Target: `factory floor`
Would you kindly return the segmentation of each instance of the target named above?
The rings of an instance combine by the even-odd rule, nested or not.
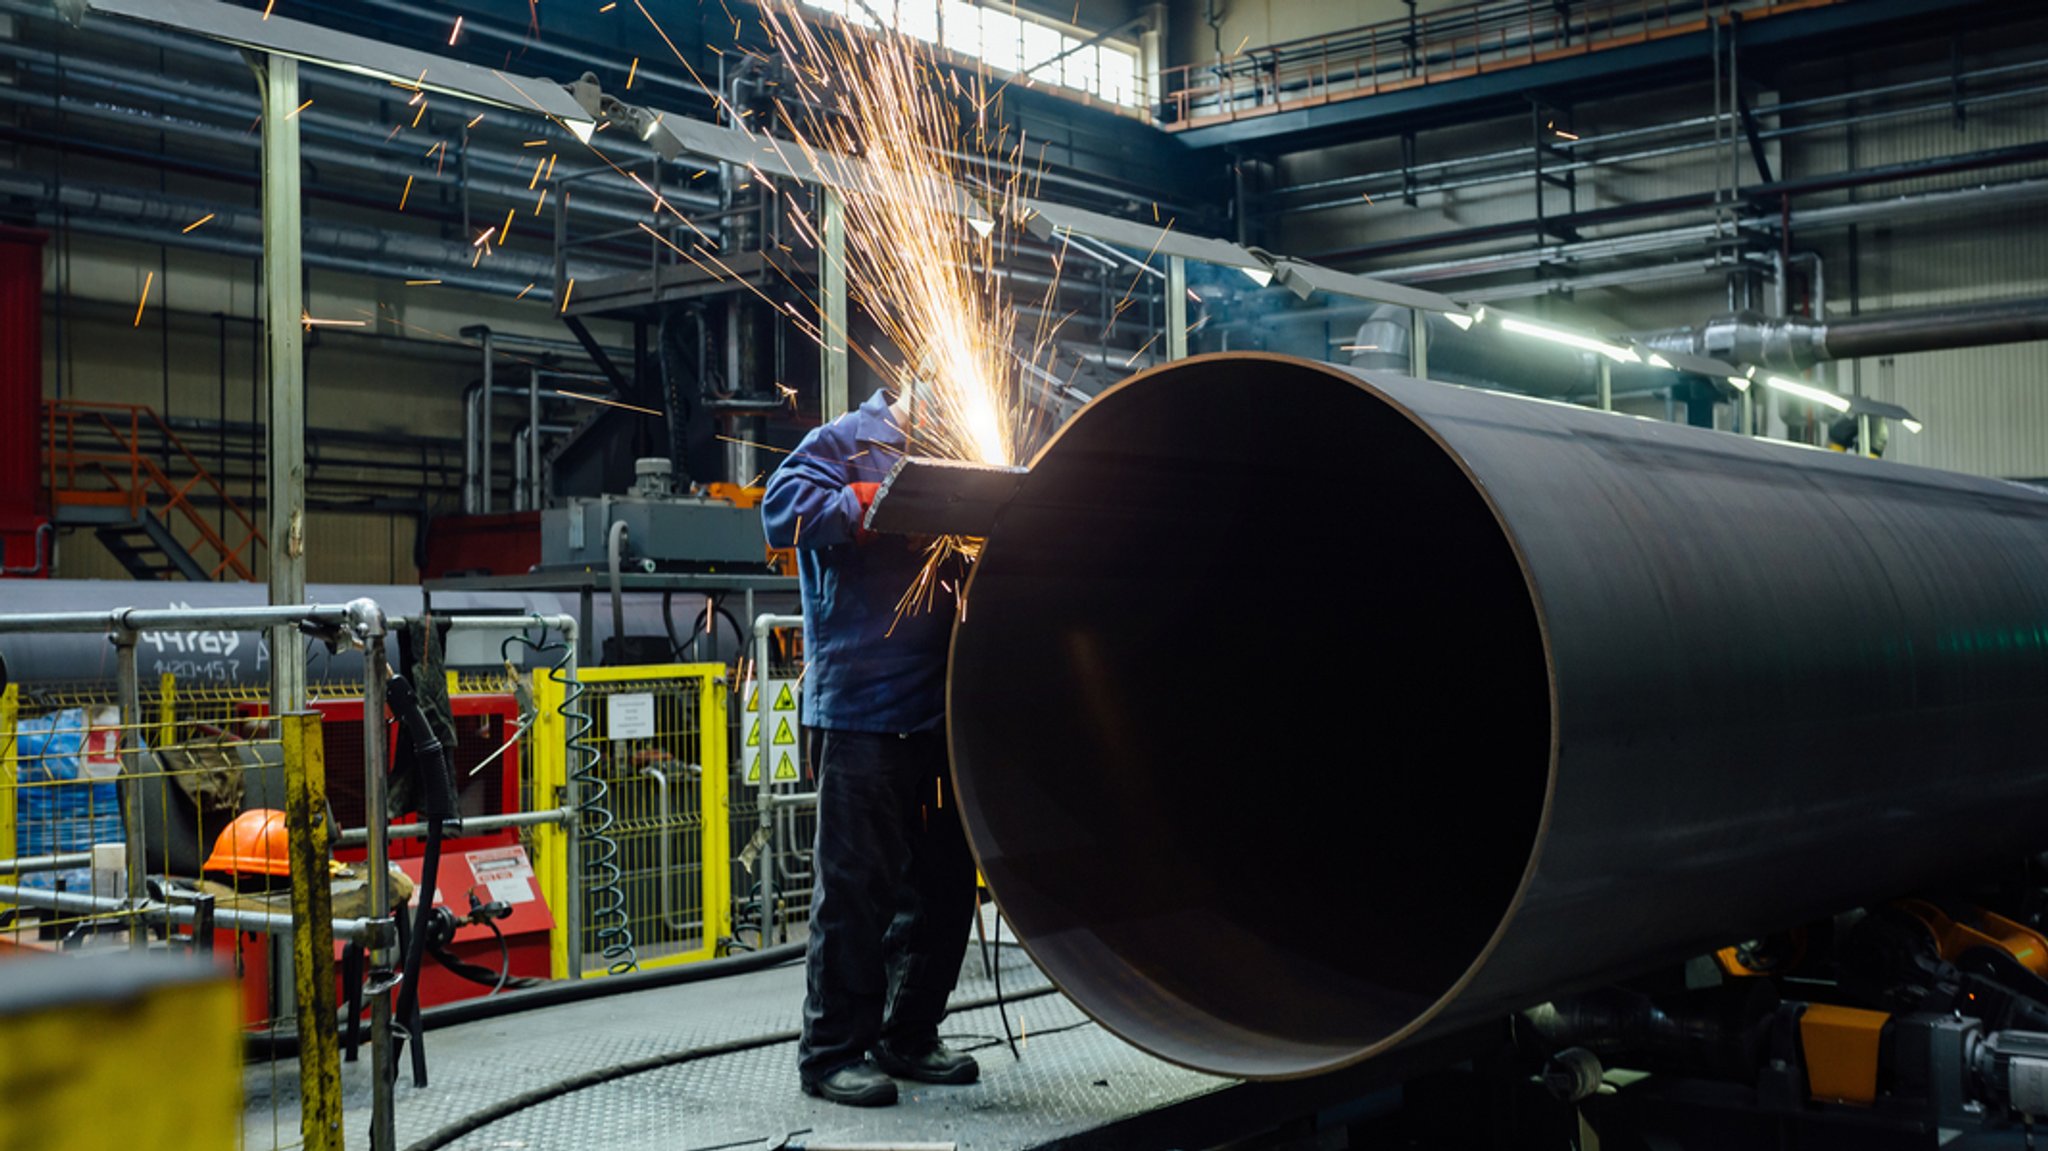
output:
[[[902,1101],[893,1108],[862,1110],[826,1104],[798,1092],[792,1035],[799,1026],[804,986],[802,964],[509,1015],[428,1032],[429,1087],[416,1090],[403,1072],[396,1090],[397,1147],[405,1148],[695,1151],[754,1144],[952,1142],[964,1149],[1034,1148],[1099,1133],[1114,1144],[1118,1125],[1221,1091],[1232,1083],[1157,1061],[1108,1034],[1054,990],[1019,947],[996,947],[1010,1028],[1018,1036],[1018,1060],[1003,1045],[1003,1022],[993,1005],[956,1011],[942,1028],[950,1043],[976,1052],[984,1071],[980,1083],[961,1088],[903,1084]],[[246,1075],[245,1148],[291,1147],[298,1143],[295,1063],[253,1064]],[[713,1048],[720,1052],[605,1082],[522,1108],[451,1139],[444,1136],[482,1110],[575,1076],[654,1057]],[[370,1083],[367,1050],[360,1062],[343,1065],[347,1147],[369,1147]],[[996,981],[984,972],[979,947],[971,947],[953,1002],[957,1006],[993,1000]]]

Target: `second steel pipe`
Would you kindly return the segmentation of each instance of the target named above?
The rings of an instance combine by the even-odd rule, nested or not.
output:
[[[1733,940],[1907,890],[2048,838],[2048,493],[2030,488],[1272,355],[1198,357],[1144,373],[1100,395],[1045,448],[986,543],[954,641],[948,699],[953,768],[964,819],[990,885],[1034,957],[1075,1000],[1116,1033],[1169,1060],[1212,1072],[1256,1078],[1317,1074],[1372,1056],[1422,1029],[1470,1023]]]

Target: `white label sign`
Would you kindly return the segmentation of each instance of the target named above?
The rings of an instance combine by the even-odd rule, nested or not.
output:
[[[607,696],[607,735],[613,741],[654,738],[656,732],[654,697],[652,693],[627,693]]]
[[[466,853],[465,858],[476,881],[486,887],[493,899],[510,904],[534,902],[531,866],[522,847],[509,846]]]

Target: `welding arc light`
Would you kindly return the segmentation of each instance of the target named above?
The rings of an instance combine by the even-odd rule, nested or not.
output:
[[[1641,358],[1634,349],[1613,344],[1588,336],[1534,324],[1510,317],[1503,317],[1500,322],[1503,329],[1604,355],[1617,362],[1641,362]]]
[[[1767,376],[1764,381],[1768,386],[1790,395],[1824,405],[1838,412],[1847,412],[1851,406],[1850,400],[1836,393],[1778,376]]]

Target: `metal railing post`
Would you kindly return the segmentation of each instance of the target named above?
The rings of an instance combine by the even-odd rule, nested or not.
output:
[[[19,701],[19,685],[11,683],[0,691],[0,780],[16,781],[20,779],[16,731]],[[16,786],[0,787],[0,854],[12,859],[19,855],[16,837]],[[10,884],[19,882],[18,873],[0,866],[0,874]]]
[[[721,669],[702,678],[699,697],[700,765],[700,795],[703,835],[701,846],[704,936],[712,956],[720,953],[720,943],[731,936],[732,914],[730,820],[730,754],[727,693],[730,687]]]
[[[775,628],[801,625],[803,616],[762,614],[754,620],[755,653],[755,709],[759,732],[758,778],[756,787],[757,817],[757,834],[762,845],[755,872],[757,912],[763,948],[768,946],[776,898],[774,825],[775,805],[772,789],[773,763],[771,758],[773,698],[768,686],[770,663],[770,634]]]
[[[564,912],[568,921],[566,940],[569,978],[582,978],[585,948],[583,933],[583,850],[581,828],[582,797],[579,779],[569,742],[571,738],[568,716],[564,714],[562,729],[564,740],[562,806],[578,813],[565,827],[565,852],[568,870],[568,879],[564,896]],[[565,713],[570,701],[577,699],[580,676],[577,629],[573,620],[564,620],[561,625],[568,654],[562,668],[564,678],[562,704]]]
[[[366,816],[369,913],[378,919],[391,914],[387,830],[388,822],[386,787],[388,732],[385,715],[387,682],[390,675],[384,645],[386,628],[381,613],[365,620],[356,637],[364,644],[365,668],[363,724]],[[372,1113],[370,1139],[373,1151],[396,1150],[391,1035],[392,1006],[387,986],[371,994]],[[369,965],[374,981],[393,964],[387,943],[380,938],[371,948]],[[430,899],[433,893],[424,891],[419,897]]]
[[[141,717],[136,651],[137,633],[131,629],[116,630],[111,637],[117,649],[117,685],[120,729],[118,759],[121,771],[121,787],[125,810],[125,844],[131,948],[144,952],[148,945],[147,930],[138,912],[147,900],[147,846],[139,758],[143,751],[139,732]]]
[[[332,894],[328,866],[324,745],[320,713],[309,711],[282,715],[280,723],[286,790],[287,847],[290,852],[293,970],[299,1045],[301,1105],[300,1130],[306,1151],[340,1151],[343,1145],[342,1102],[333,964]]]

